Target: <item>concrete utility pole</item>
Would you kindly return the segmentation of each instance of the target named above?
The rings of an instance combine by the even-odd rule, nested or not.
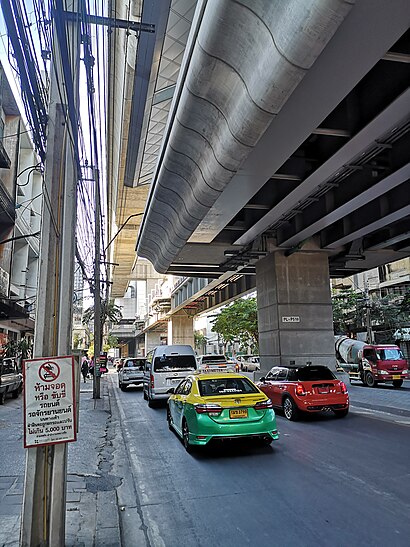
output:
[[[45,177],[43,189],[42,232],[41,238],[34,352],[35,357],[66,355],[71,353],[72,296],[73,291],[77,182],[77,167],[70,136],[77,128],[69,128],[69,122],[66,116],[65,98],[59,95],[65,91],[61,70],[62,62],[54,28],[53,47],[53,66],[51,72],[50,97]],[[22,546],[63,546],[65,541],[65,518],[67,447],[66,443],[27,449],[23,511],[20,542]],[[78,71],[80,47],[79,38],[75,25],[70,24],[67,31],[69,56],[75,91],[78,86]],[[71,0],[69,9],[77,11],[77,0]],[[74,91],[76,100],[78,92]]]

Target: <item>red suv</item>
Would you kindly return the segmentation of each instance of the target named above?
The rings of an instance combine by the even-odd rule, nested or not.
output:
[[[256,385],[270,398],[274,406],[282,408],[286,418],[290,420],[297,420],[302,412],[313,413],[331,409],[337,417],[344,417],[348,414],[349,406],[348,392],[345,383],[338,380],[330,369],[321,365],[307,365],[300,367],[273,367]]]

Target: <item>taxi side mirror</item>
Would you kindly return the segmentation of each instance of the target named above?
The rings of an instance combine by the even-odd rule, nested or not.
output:
[[[168,393],[172,394],[175,393],[175,389],[174,388],[170,388],[168,391]]]
[[[264,376],[260,378],[259,381],[261,382],[265,382],[266,380],[266,379]]]

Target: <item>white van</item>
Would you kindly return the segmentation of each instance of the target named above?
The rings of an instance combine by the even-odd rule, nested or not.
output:
[[[190,345],[160,345],[147,354],[145,368],[143,384],[143,394],[150,407],[155,406],[155,401],[167,399],[171,393],[170,390],[178,385],[182,379],[197,369],[197,362],[194,350]]]

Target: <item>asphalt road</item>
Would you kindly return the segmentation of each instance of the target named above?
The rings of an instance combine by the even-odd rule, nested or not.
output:
[[[136,506],[148,546],[208,546],[237,547],[249,545],[266,546],[408,546],[410,534],[410,430],[408,426],[352,412],[346,419],[338,420],[330,416],[316,417],[292,424],[279,414],[278,425],[281,436],[270,448],[263,448],[247,443],[206,448],[191,455],[186,453],[178,437],[168,430],[164,408],[149,409],[138,387],[121,392],[116,385],[116,374],[111,374],[106,380],[112,382],[112,411],[119,416],[128,462],[122,463],[131,470],[127,480],[133,482],[136,494]]]

